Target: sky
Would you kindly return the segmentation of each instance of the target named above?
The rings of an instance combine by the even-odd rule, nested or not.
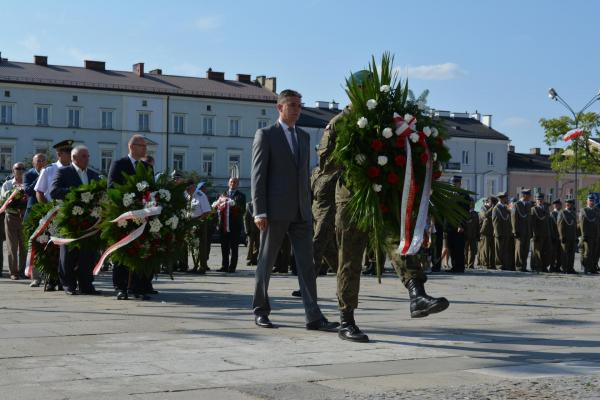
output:
[[[235,73],[276,76],[278,89],[291,88],[301,91],[306,106],[319,100],[336,101],[345,106],[347,98],[343,88],[344,78],[352,72],[365,68],[373,55],[378,59],[387,50],[395,55],[395,64],[416,95],[429,88],[428,105],[436,109],[460,112],[478,112],[492,115],[492,127],[510,137],[518,152],[527,152],[533,147],[547,148],[539,119],[563,116],[567,110],[546,96],[551,86],[577,111],[600,90],[600,61],[598,25],[600,2],[592,0],[498,0],[360,1],[356,0],[336,1],[231,1],[123,0],[51,1],[3,0],[0,9],[3,28],[0,43],[2,57],[15,61],[31,62],[34,54],[49,56],[49,64],[83,66],[83,59],[104,60],[108,69],[130,70],[133,63],[144,62],[146,70],[161,68],[164,74],[204,77],[208,68],[225,72],[226,79],[235,79]],[[589,110],[600,113],[600,100]]]

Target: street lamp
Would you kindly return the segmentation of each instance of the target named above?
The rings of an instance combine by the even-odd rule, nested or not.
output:
[[[589,108],[592,104],[600,99],[600,90],[590,99],[580,111],[575,112],[569,104],[558,94],[554,88],[550,88],[548,92],[549,98],[558,102],[566,108],[573,116],[575,123],[575,129],[579,128],[579,120],[583,112]],[[575,142],[575,197],[577,196],[578,188],[578,148],[579,138],[577,137],[573,139]]]

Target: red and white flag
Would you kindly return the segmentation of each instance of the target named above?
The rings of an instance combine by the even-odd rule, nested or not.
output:
[[[582,128],[578,128],[568,131],[563,137],[563,141],[569,141],[577,138],[583,135],[584,131]]]

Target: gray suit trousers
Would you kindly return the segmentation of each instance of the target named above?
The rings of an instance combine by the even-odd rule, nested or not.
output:
[[[256,275],[256,283],[253,304],[254,314],[258,316],[263,315],[269,315],[271,311],[268,294],[268,289],[271,271],[286,233],[288,234],[292,246],[297,268],[299,285],[305,310],[307,323],[314,322],[324,317],[317,303],[316,274],[313,262],[312,235],[312,223],[308,221],[274,221],[268,220],[268,226],[266,230],[261,232],[260,245]]]

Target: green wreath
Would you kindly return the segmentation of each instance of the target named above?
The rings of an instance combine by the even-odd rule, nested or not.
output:
[[[41,220],[45,217],[47,213],[57,205],[55,201],[46,203],[38,203],[34,204],[23,224],[23,233],[25,246],[28,252],[30,251],[35,254],[33,266],[43,275],[46,276],[46,280],[58,281],[59,247],[53,244],[48,244],[50,237],[56,235],[58,231],[58,227],[55,219],[36,239],[30,242],[31,235],[38,229]]]

